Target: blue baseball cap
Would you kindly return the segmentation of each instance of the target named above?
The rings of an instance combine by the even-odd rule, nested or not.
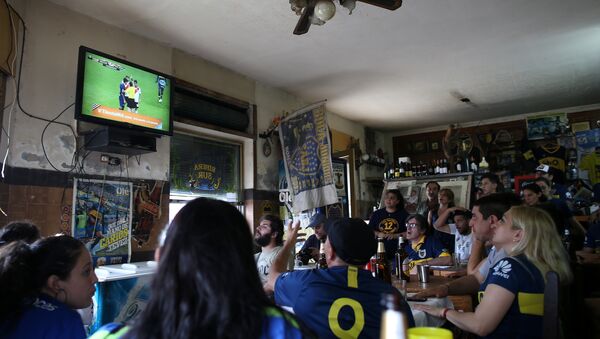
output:
[[[309,224],[305,227],[309,228],[313,228],[320,224],[324,224],[327,222],[327,218],[323,214],[319,213],[315,213],[310,219]]]

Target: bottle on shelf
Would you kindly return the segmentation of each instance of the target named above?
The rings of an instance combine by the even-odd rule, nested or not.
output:
[[[399,165],[399,173],[400,177],[405,177],[406,172],[405,171],[405,164],[404,162],[400,162]]]
[[[382,296],[382,311],[380,331],[380,339],[407,339],[407,333],[408,323],[405,314],[400,311],[400,301],[397,293],[384,293]]]
[[[485,173],[489,172],[489,165],[485,158],[485,156],[482,156],[482,159],[480,163],[479,164],[479,172],[481,173]]]
[[[318,259],[317,265],[317,269],[325,269],[328,267],[326,259],[325,248],[324,243],[325,245],[325,239],[321,239],[320,242],[319,261]]]
[[[407,264],[405,264],[405,261],[408,261],[408,254],[404,247],[404,239],[401,235],[398,240],[398,249],[395,254],[395,274],[398,279],[403,280],[409,282],[410,280],[409,269]]]
[[[376,256],[376,268],[375,266],[376,277],[386,282],[391,284],[391,272],[389,263],[386,258],[385,246],[384,245],[383,238],[378,238],[378,244]]]

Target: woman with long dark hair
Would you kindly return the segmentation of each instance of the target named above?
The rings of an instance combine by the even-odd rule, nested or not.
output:
[[[302,338],[301,329],[293,316],[276,307],[266,296],[259,278],[253,255],[253,244],[249,226],[244,217],[235,207],[225,202],[204,198],[198,198],[186,204],[177,214],[168,228],[164,245],[160,248],[159,265],[151,286],[151,296],[146,308],[131,328],[110,324],[100,329],[91,338],[109,338],[111,331],[114,337],[141,338],[273,338]]]
[[[45,338],[78,339],[86,337],[81,317],[74,309],[80,309],[90,306],[95,290],[96,276],[93,270],[91,258],[83,243],[69,236],[60,235],[46,238],[29,245],[22,241],[11,242],[0,249],[0,320],[0,337],[5,338]]]

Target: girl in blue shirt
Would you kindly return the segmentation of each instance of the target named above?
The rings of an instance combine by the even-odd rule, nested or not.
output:
[[[46,238],[29,245],[21,241],[10,243],[0,249],[0,319],[0,332],[3,338],[43,338],[79,339],[87,337],[80,317],[74,309],[86,308],[91,304],[97,279],[92,266],[91,256],[81,242],[69,236],[60,235]]]

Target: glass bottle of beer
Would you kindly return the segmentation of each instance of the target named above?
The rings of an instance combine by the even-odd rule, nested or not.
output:
[[[407,261],[408,255],[404,247],[404,240],[402,236],[399,236],[398,249],[395,254],[395,274],[398,279],[407,281],[408,283],[410,280],[409,269],[405,263],[403,262]]]
[[[382,306],[382,311],[380,333],[380,339],[403,339],[407,338],[407,333],[408,323],[404,314],[400,310],[400,302],[397,294],[393,294],[383,293],[381,302]]]
[[[325,269],[328,267],[326,259],[325,248],[324,249],[325,240],[324,238],[320,240],[320,248],[319,259],[317,263],[317,269]]]
[[[378,238],[378,245],[376,257],[376,277],[388,283],[391,283],[391,272],[389,263],[386,258],[385,246],[384,245],[383,238]]]

